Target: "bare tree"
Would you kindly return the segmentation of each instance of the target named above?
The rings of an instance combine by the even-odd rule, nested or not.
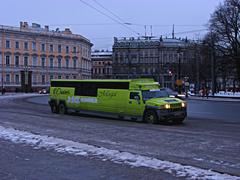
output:
[[[215,45],[216,50],[223,56],[221,57],[226,57],[229,61],[229,63],[235,64],[234,68],[235,67],[237,71],[237,78],[240,82],[240,30],[239,32],[240,26],[240,0],[225,0],[224,4],[220,4],[212,15],[210,20],[209,23],[209,28],[210,34],[214,34],[215,38],[214,39],[216,40]]]

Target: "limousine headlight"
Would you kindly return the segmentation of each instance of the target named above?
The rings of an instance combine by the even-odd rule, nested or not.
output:
[[[171,109],[170,104],[166,104],[164,105],[165,109],[170,109],[170,107]]]
[[[186,103],[184,102],[181,103],[182,108],[186,107]]]

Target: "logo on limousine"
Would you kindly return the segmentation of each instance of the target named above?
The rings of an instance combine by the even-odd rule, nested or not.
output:
[[[65,89],[58,88],[54,88],[53,90],[53,94],[56,95],[69,95],[70,93],[70,91]]]
[[[118,93],[109,91],[103,90],[105,91],[100,91],[99,93],[99,97],[103,97],[102,96],[113,98],[112,97],[117,96],[117,94]]]

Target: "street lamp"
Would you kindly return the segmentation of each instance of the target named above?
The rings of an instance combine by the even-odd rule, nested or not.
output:
[[[177,80],[178,92],[180,95],[181,91],[181,87],[182,83],[181,78],[181,60],[180,53],[182,52],[180,47],[179,46],[177,50],[178,58],[178,75]]]
[[[1,92],[3,96],[4,94],[5,93],[3,87],[4,89],[4,76],[3,78],[4,74],[4,52],[3,50],[1,54],[2,58],[1,57],[2,61],[1,59],[2,66],[2,70],[1,75],[2,73],[1,82]],[[2,36],[2,47],[4,47],[4,31],[3,29]]]
[[[24,82],[24,89],[25,93],[28,93],[28,82],[29,72],[28,65],[25,65],[24,70],[24,79],[25,77]]]

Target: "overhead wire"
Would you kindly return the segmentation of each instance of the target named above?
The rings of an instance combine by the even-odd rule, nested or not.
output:
[[[113,25],[119,25],[119,23],[73,23],[71,24],[50,24],[50,26],[96,26],[94,25],[98,26]],[[153,25],[148,24],[144,24],[132,23],[127,23],[127,22],[123,24],[128,25],[126,24],[136,26],[142,26],[140,27],[147,25],[145,26],[161,27],[172,27],[172,24],[166,25],[168,24],[151,24]],[[203,27],[207,25],[201,24],[203,25],[198,25],[194,24],[196,25],[187,24],[183,25],[179,24],[180,25],[175,25],[176,28],[176,26],[183,27]]]
[[[99,6],[108,12],[120,21],[125,25],[130,25],[133,23],[126,22],[124,19],[117,15],[113,12],[105,7],[100,3],[96,0],[91,0],[94,2]],[[136,32],[135,30],[130,27],[127,28],[132,29],[132,31]],[[139,35],[141,34],[137,32],[138,35]]]
[[[104,12],[103,12],[92,5],[88,3],[83,0],[80,0],[82,3],[95,10],[101,14],[109,18],[115,22],[118,22],[116,23],[120,24],[127,29],[131,31],[139,36],[141,34],[131,28],[129,27],[125,24],[121,22],[115,18],[112,17]]]

